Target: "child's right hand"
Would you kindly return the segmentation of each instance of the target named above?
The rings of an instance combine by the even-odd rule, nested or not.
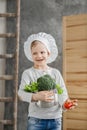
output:
[[[41,101],[50,102],[54,100],[54,98],[51,98],[54,96],[54,92],[52,91],[39,91],[41,92],[34,93],[32,96],[32,101]]]

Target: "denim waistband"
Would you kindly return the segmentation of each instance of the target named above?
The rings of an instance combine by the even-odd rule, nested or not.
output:
[[[32,119],[41,120],[49,120],[54,121],[62,118],[49,119],[43,119],[34,117],[28,117],[28,121],[30,118]]]

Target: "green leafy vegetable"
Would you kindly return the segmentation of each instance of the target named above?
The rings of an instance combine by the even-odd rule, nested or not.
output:
[[[61,88],[59,84],[56,84],[56,87],[58,94],[62,94],[63,93],[63,89]]]
[[[26,84],[24,89],[26,92],[30,92],[34,93],[38,91],[38,86],[37,82],[32,82],[32,83],[28,85],[29,84]]]

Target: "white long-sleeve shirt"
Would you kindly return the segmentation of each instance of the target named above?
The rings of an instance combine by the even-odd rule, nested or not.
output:
[[[29,108],[28,112],[29,110],[28,116],[33,117],[39,118],[42,119],[54,119],[62,117],[62,109],[63,111],[62,107],[63,103],[68,99],[68,95],[65,84],[61,75],[59,71],[60,70],[54,69],[56,68],[51,68],[45,71],[37,69],[36,69],[33,67],[30,68],[25,70],[22,75],[21,81],[18,92],[18,96],[23,100],[21,101],[28,102],[29,104]],[[58,95],[58,104],[53,106],[49,108],[42,108],[38,106],[36,102],[33,102],[31,101],[32,97],[32,93],[26,92],[25,93],[24,88],[26,84],[30,84],[32,82],[36,82],[38,78],[44,75],[45,74],[49,74],[54,80],[55,78],[55,80],[58,85],[59,83],[63,90],[63,93]]]

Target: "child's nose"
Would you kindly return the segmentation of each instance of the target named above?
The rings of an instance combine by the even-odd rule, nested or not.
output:
[[[39,52],[37,56],[40,57],[42,56]]]

